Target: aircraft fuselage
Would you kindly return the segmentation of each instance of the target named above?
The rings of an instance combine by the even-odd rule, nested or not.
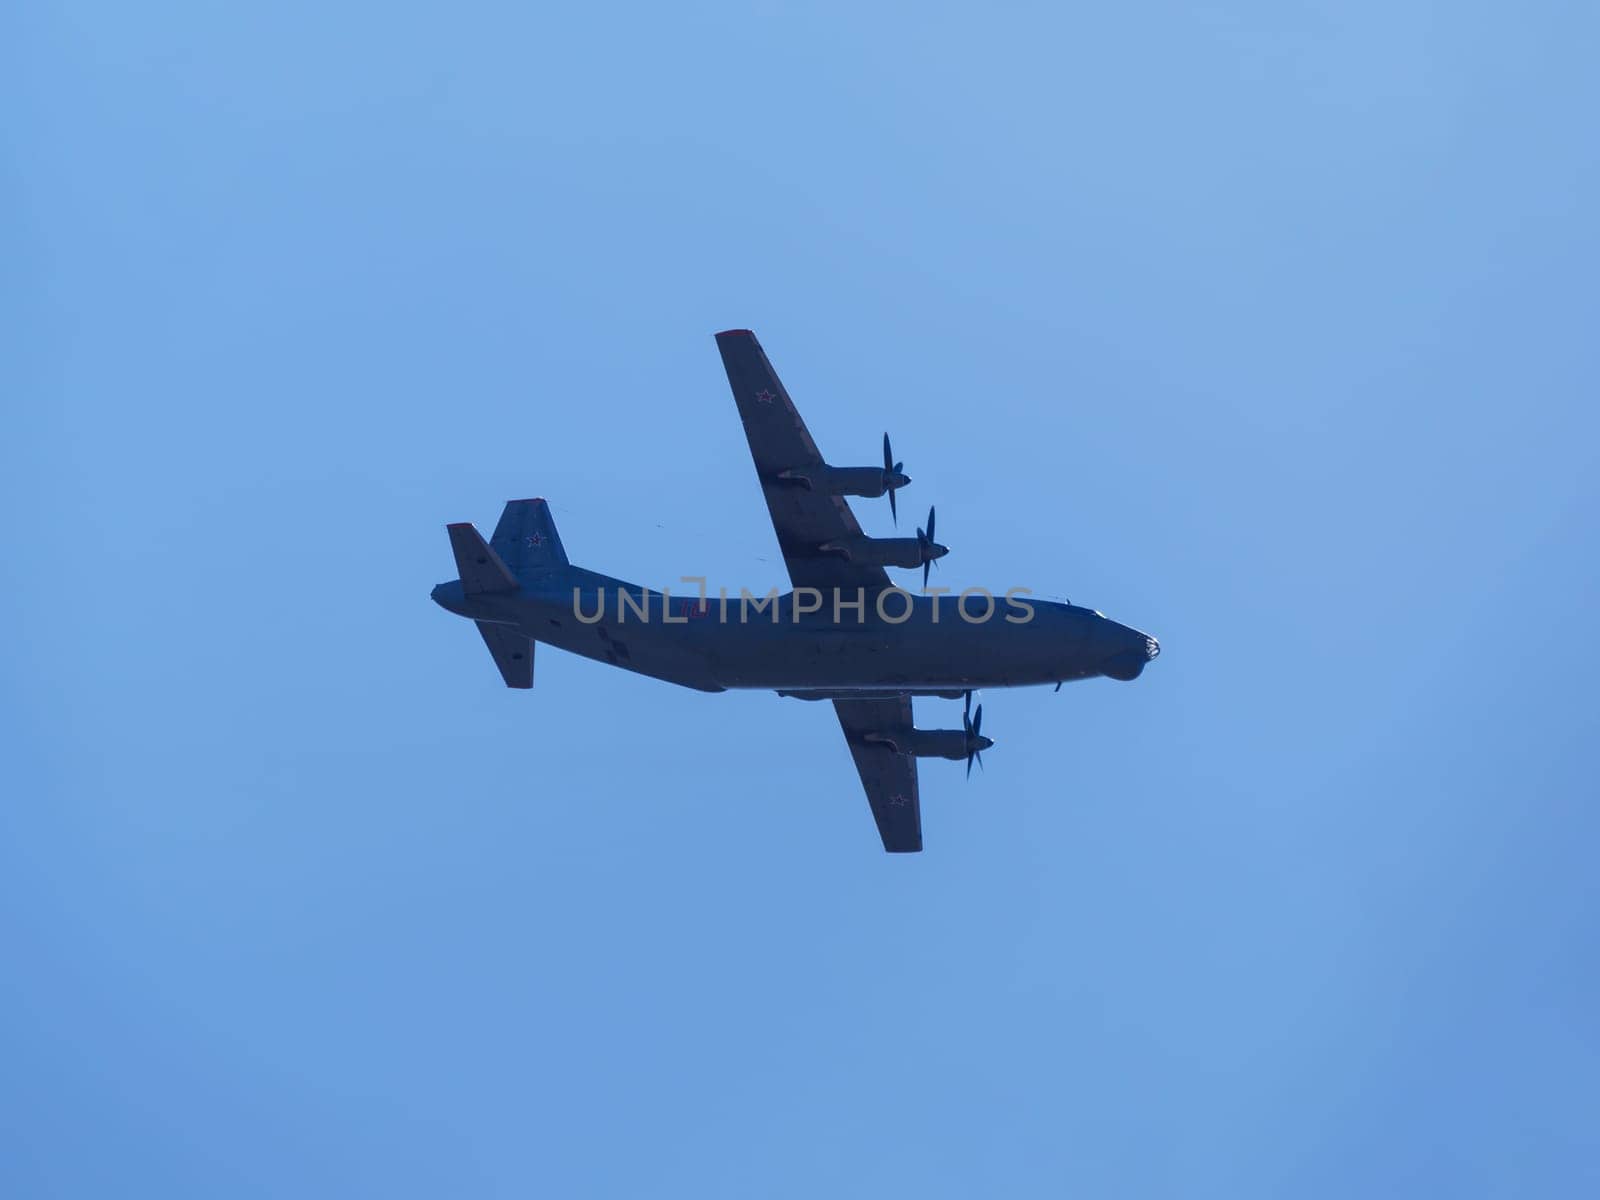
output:
[[[880,598],[853,592],[835,595],[810,589],[765,596],[668,595],[567,565],[525,577],[515,592],[466,595],[458,580],[435,587],[432,598],[448,611],[479,621],[511,626],[527,637],[582,656],[698,690],[763,689],[814,699],[881,693],[957,694],[970,689],[1051,684],[1098,676],[1132,680],[1160,650],[1154,639],[1089,609],[1003,592],[929,596],[900,591]]]

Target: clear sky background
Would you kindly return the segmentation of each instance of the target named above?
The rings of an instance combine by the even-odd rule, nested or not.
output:
[[[39,3],[0,17],[3,180],[4,801],[0,803],[0,1196],[666,1196],[1567,1197],[1600,1193],[1596,633],[1599,18],[1591,4],[638,5]],[[986,693],[987,772],[923,764],[925,855],[885,857],[830,709],[757,693],[704,696],[543,650],[532,693],[507,692],[472,629],[427,599],[453,571],[444,523],[492,525],[506,498],[547,495],[574,561],[658,588],[689,572],[760,590],[785,579],[713,340],[727,326],[755,328],[830,459],[872,464],[886,428],[914,478],[903,517],[938,503],[945,585],[1034,586],[1158,634],[1166,651],[1138,683]],[[956,702],[917,702],[924,726],[959,722]],[[856,502],[868,531],[890,531],[885,502]]]

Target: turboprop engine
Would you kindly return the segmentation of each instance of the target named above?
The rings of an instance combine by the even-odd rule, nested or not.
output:
[[[837,467],[826,464],[787,469],[777,472],[776,479],[827,494],[875,498],[888,494],[893,518],[897,524],[896,490],[909,485],[911,478],[903,473],[903,463],[893,460],[889,437],[885,432],[883,446],[883,467]]]
[[[974,759],[982,766],[981,752],[994,746],[993,740],[981,735],[982,707],[981,703],[974,712],[963,712],[963,730],[925,730],[913,729],[888,732],[875,732],[864,735],[863,741],[887,746],[896,752],[921,757],[937,757],[955,761],[966,760],[969,778]],[[970,709],[970,692],[965,695]]]
[[[911,569],[923,567],[925,588],[927,583],[929,565],[949,553],[949,548],[933,540],[935,510],[930,506],[927,530],[919,528],[914,538],[876,538],[864,537],[832,540],[817,547],[821,552],[836,553],[850,561],[874,565],[901,567]]]

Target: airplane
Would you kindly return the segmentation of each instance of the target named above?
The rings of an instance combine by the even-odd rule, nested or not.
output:
[[[918,852],[923,848],[917,760],[926,756],[966,762],[967,775],[994,741],[981,733],[983,705],[970,709],[974,689],[1055,684],[1095,677],[1133,681],[1161,651],[1156,638],[1085,607],[1027,598],[1027,589],[968,589],[957,596],[927,586],[929,567],[950,552],[935,540],[934,509],[913,537],[871,538],[864,534],[844,497],[888,498],[897,524],[896,493],[910,483],[885,434],[882,466],[838,467],[826,462],[753,332],[732,329],[715,335],[793,590],[732,596],[697,579],[695,596],[654,591],[570,564],[544,498],[509,501],[487,543],[471,522],[446,526],[459,576],[432,589],[432,600],[453,614],[473,620],[508,688],[532,687],[534,646],[539,643],[706,693],[749,688],[833,704],[886,852]],[[961,729],[916,729],[911,699],[917,696],[964,700]],[[923,571],[923,594],[915,595],[891,583],[885,567]]]

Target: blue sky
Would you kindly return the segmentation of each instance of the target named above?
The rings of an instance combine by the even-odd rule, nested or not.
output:
[[[4,16],[4,395],[6,801],[0,805],[0,1195],[117,1196],[1578,1196],[1600,1186],[1595,746],[1597,243],[1600,179],[1590,5],[1368,4],[524,6],[38,4]],[[471,629],[427,601],[451,569],[445,522],[492,524],[505,498],[547,495],[574,561],[657,587],[690,572],[763,590],[784,577],[710,333],[754,327],[832,461],[872,463],[886,428],[915,480],[902,506],[938,505],[946,585],[1034,586],[1159,634],[1165,654],[1139,682],[986,694],[987,772],[924,764],[924,856],[883,856],[830,711],[764,694],[699,695],[544,651],[532,693],[505,691]],[[918,702],[923,725],[955,721],[954,703]],[[889,529],[885,504],[858,502],[869,532]]]

